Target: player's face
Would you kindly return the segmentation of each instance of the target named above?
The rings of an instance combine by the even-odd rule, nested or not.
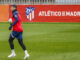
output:
[[[11,7],[11,11],[14,11],[16,8],[12,6]]]

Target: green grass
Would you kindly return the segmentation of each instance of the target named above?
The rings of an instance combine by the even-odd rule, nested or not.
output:
[[[78,23],[23,23],[24,33],[23,32],[24,42],[30,55],[30,58],[27,60],[80,60],[80,24]],[[13,58],[8,58],[7,56],[11,53],[8,41],[9,37],[11,31],[8,30],[9,24],[7,23],[0,23],[0,60],[23,60],[24,56],[24,51],[22,49],[19,45],[17,40],[16,39],[14,40],[15,48],[15,49],[17,56]]]

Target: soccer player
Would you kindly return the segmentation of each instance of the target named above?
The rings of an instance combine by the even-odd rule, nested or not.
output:
[[[20,45],[24,51],[25,52],[25,56],[24,59],[26,59],[30,56],[29,55],[24,44],[23,43],[23,39],[22,34],[23,36],[23,30],[21,22],[21,17],[17,10],[17,6],[15,5],[11,5],[11,10],[13,15],[12,20],[12,24],[10,24],[9,30],[12,30],[13,27],[13,30],[11,34],[10,33],[9,42],[11,50],[12,53],[7,57],[11,58],[9,57],[15,57],[16,55],[14,50],[14,46],[13,41],[16,37]]]

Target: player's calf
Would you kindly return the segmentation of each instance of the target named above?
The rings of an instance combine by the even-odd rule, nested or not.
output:
[[[29,56],[29,55],[24,44],[23,43],[22,39],[18,39],[18,41],[20,45],[23,49],[25,53],[25,55],[24,60],[28,58]]]

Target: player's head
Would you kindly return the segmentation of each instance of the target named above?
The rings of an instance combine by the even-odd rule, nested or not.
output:
[[[11,11],[17,10],[17,5],[11,5]]]

